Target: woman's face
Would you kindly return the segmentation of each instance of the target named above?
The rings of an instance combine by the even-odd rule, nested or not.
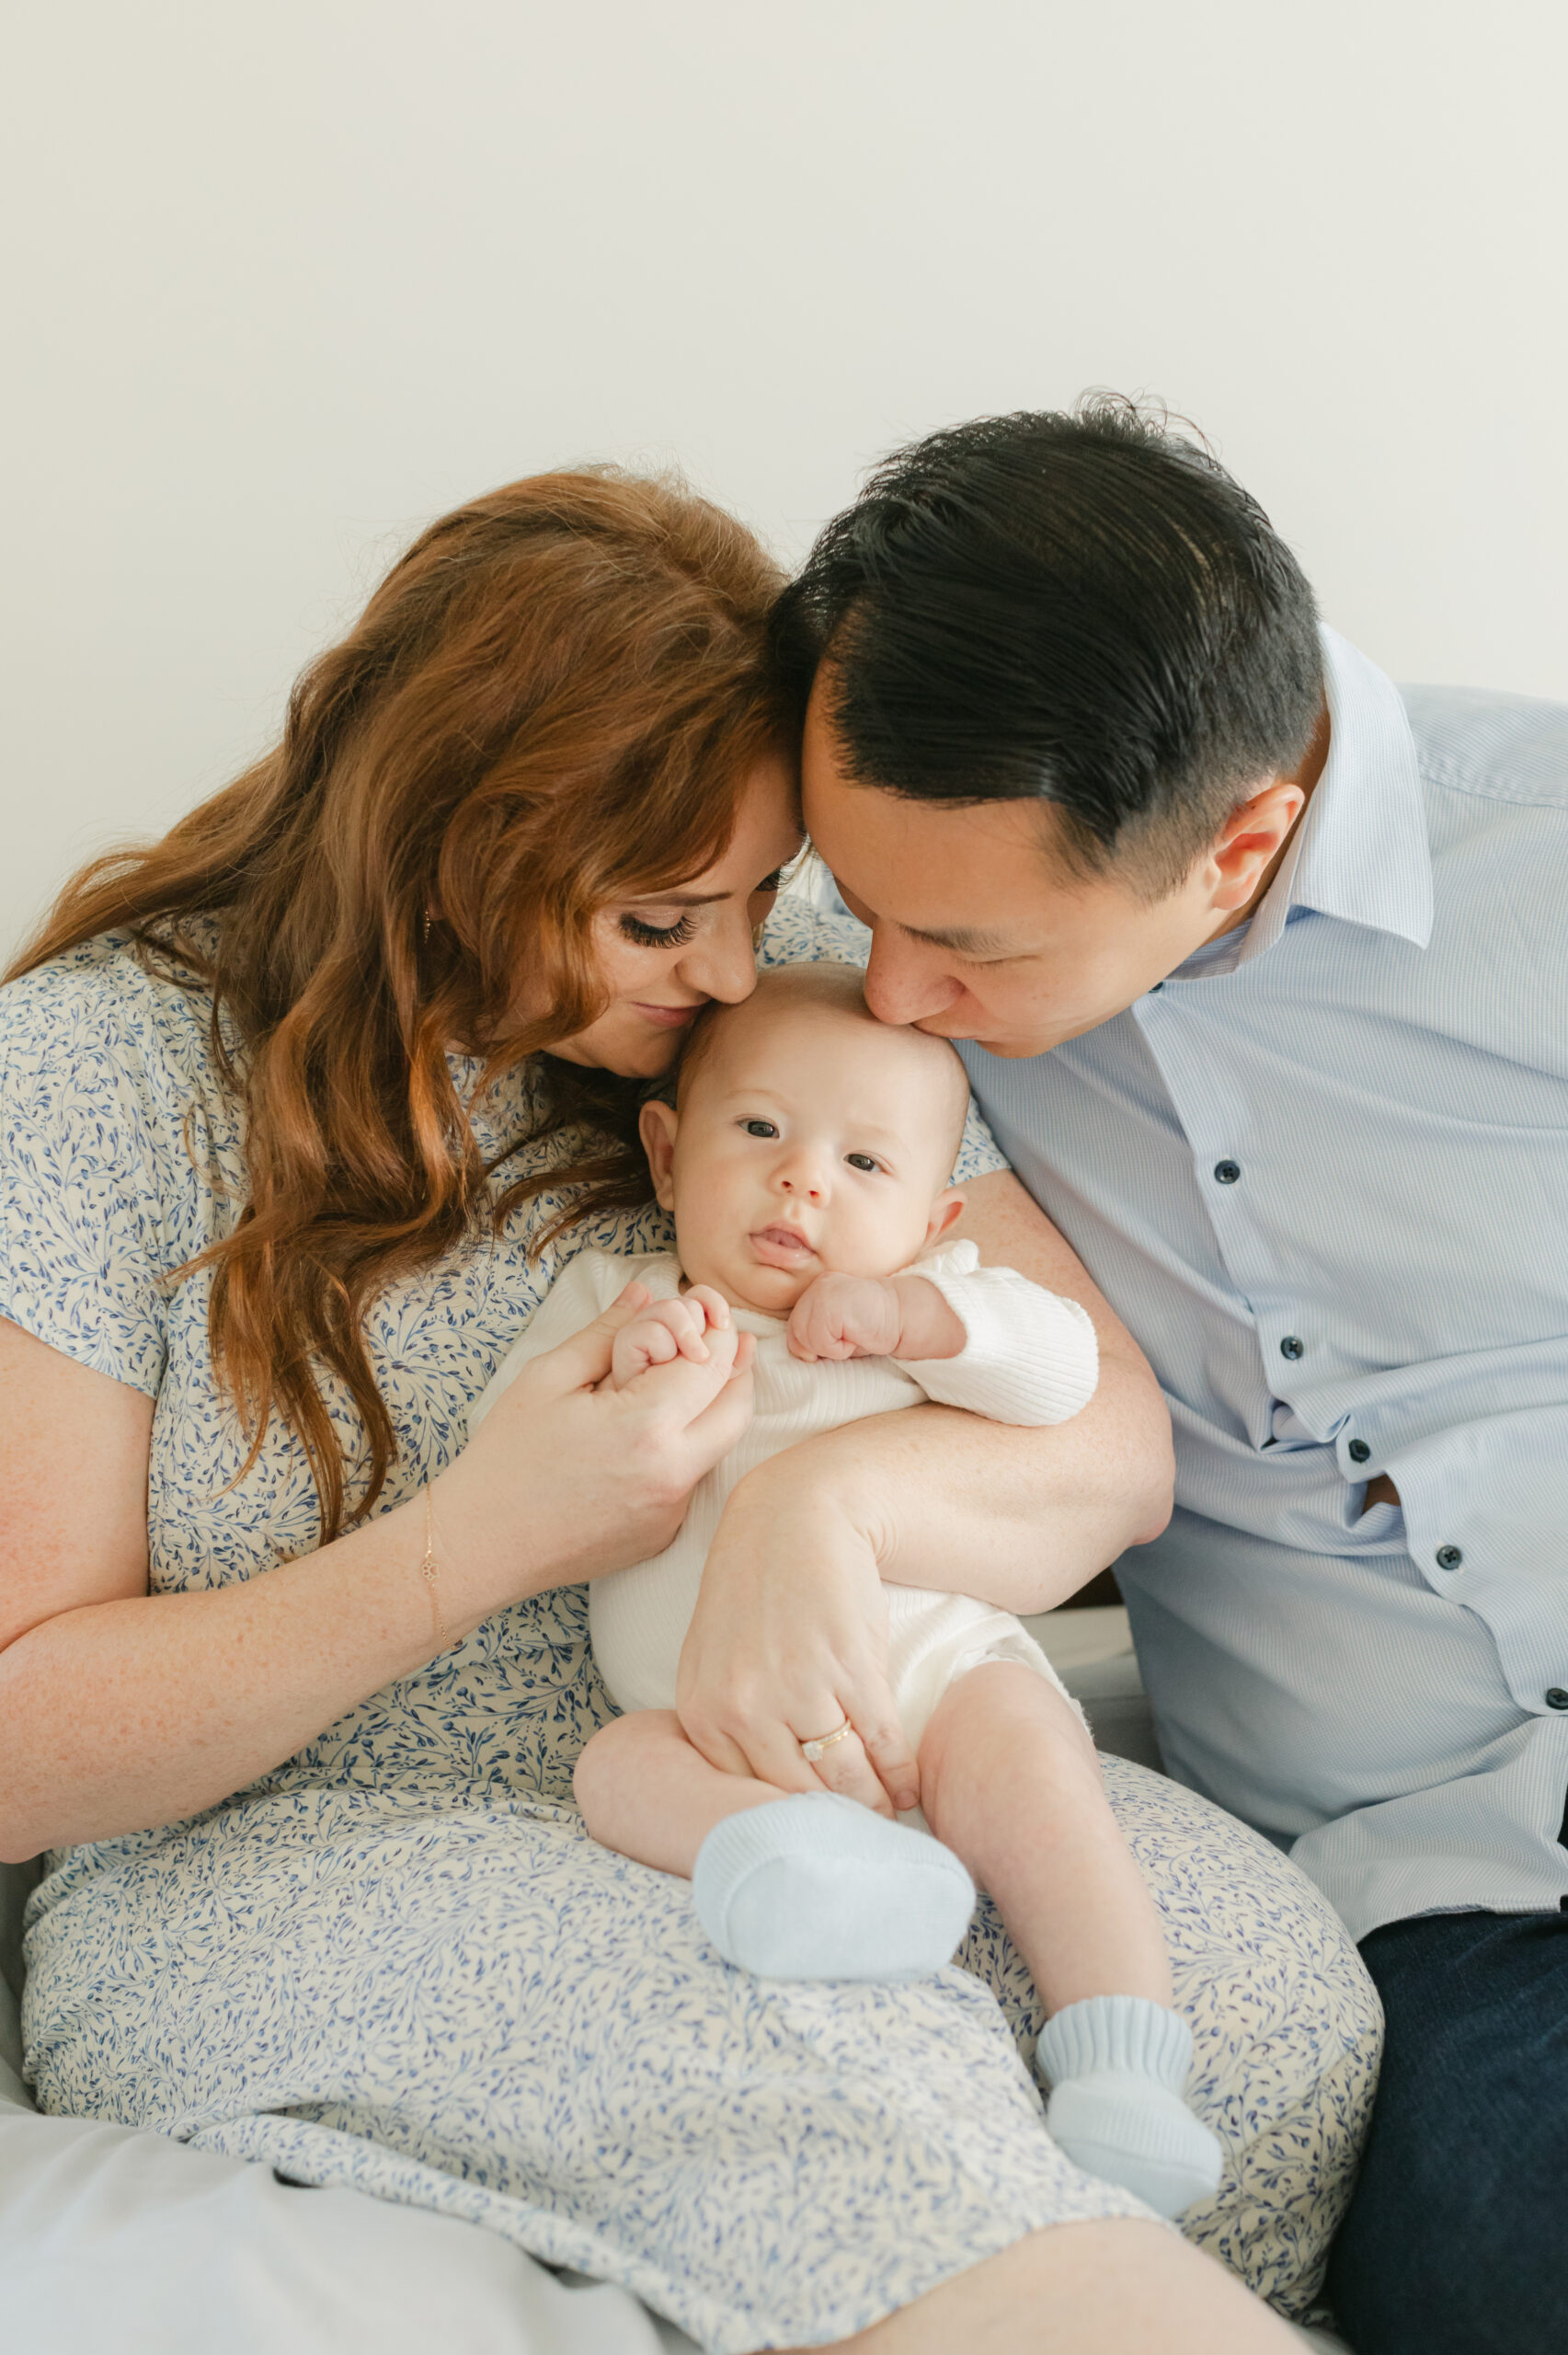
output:
[[[755,984],[753,930],[771,911],[782,870],[796,854],[803,841],[795,772],[780,756],[760,763],[744,790],[735,834],[716,864],[690,881],[653,896],[614,903],[595,917],[595,944],[601,980],[612,999],[605,1012],[585,1030],[551,1047],[551,1053],[572,1063],[627,1076],[654,1077],[671,1068],[697,1011],[713,998],[734,1004],[749,996]]]

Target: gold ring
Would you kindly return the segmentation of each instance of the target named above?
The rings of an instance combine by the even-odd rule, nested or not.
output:
[[[850,1736],[855,1730],[846,1716],[840,1726],[821,1737],[800,1740],[800,1745],[803,1756],[808,1763],[817,1763],[830,1748]]]

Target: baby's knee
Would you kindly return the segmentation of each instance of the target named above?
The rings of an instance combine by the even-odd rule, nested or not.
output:
[[[1065,1809],[1082,1805],[1086,1796],[1103,1789],[1099,1763],[1089,1730],[1075,1706],[1057,1685],[1019,1661],[979,1663],[948,1688],[925,1730],[918,1752],[923,1806],[935,1828],[935,1809],[961,1807],[971,1801],[990,1808],[1017,1777],[1023,1776],[1039,1799],[1056,1798]]]
[[[647,1737],[641,1713],[624,1715],[609,1721],[593,1734],[578,1756],[573,1774],[573,1795],[589,1832],[600,1837],[596,1826],[605,1820],[618,1792],[624,1789],[627,1775],[635,1771],[636,1756]]]

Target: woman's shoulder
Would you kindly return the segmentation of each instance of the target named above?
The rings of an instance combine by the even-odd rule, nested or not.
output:
[[[189,1191],[194,1174],[189,1148],[191,1117],[199,1108],[203,1116],[205,1157],[226,1163],[236,1143],[238,1114],[216,1068],[210,1034],[212,997],[192,975],[168,980],[148,967],[129,935],[109,933],[78,946],[0,988],[0,1150],[13,1168],[52,1166],[60,1184],[114,1180],[119,1191],[165,1204]]]
[[[110,932],[86,941],[0,987],[0,1064],[8,1077],[43,1074],[63,1063],[71,1068],[105,1062],[149,1072],[175,1064],[188,1076],[204,1074],[212,1062],[210,994],[193,977],[166,978],[149,966],[129,932]]]
[[[870,936],[866,928],[845,912],[833,912],[818,904],[808,895],[809,884],[806,889],[795,888],[781,894],[762,931],[758,948],[758,965],[764,970],[801,962],[842,962],[864,968],[869,956]]]
[[[161,981],[143,966],[128,935],[107,935],[63,954],[0,989],[0,1315],[109,1377],[155,1396],[166,1364],[167,1312],[160,1281],[209,1241],[213,1200],[187,1145],[189,1114],[200,1105],[223,1111],[207,1082],[212,1053],[204,1036],[211,998]]]

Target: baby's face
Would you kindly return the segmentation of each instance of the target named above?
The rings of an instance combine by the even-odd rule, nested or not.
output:
[[[663,1104],[646,1107],[643,1126],[660,1200],[674,1213],[680,1256],[689,1280],[715,1286],[732,1304],[785,1315],[814,1278],[830,1271],[881,1277],[901,1269],[956,1215],[959,1200],[947,1188],[967,1095],[961,1070],[945,1043],[879,1024],[866,1013],[835,1004],[777,1002],[765,988],[745,1005],[722,1015],[675,1112]]]

